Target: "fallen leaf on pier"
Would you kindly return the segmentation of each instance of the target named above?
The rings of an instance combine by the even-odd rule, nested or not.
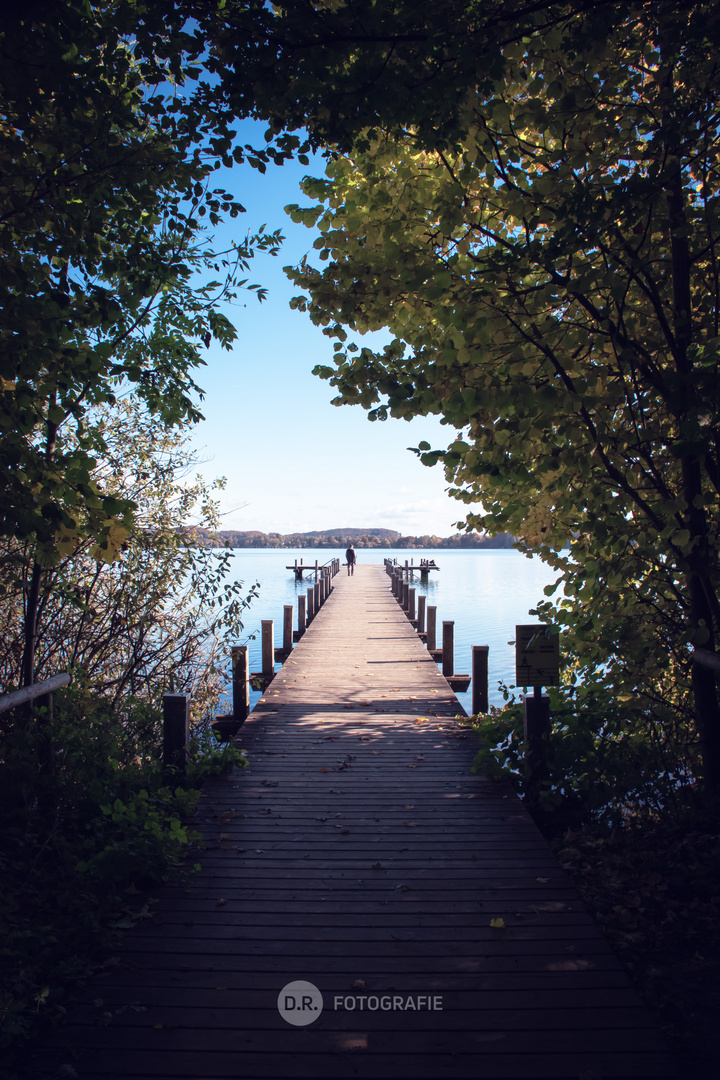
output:
[[[226,904],[227,900],[223,898],[219,898],[216,902],[216,906],[221,906]]]
[[[415,724],[419,724],[428,722],[428,717],[417,717],[414,722]]]
[[[537,877],[536,880],[541,883],[545,883],[549,882],[550,879],[547,877]]]
[[[231,834],[225,833],[221,833],[219,838],[221,841],[225,841],[232,840],[233,838]]]
[[[329,773],[330,771],[329,769],[325,767],[321,767],[320,772],[323,773]]]
[[[497,929],[501,929],[505,927],[504,919],[501,917],[496,918],[492,918],[490,921],[490,927]]]

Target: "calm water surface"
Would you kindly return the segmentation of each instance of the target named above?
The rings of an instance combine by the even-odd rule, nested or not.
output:
[[[500,682],[514,685],[514,636],[516,624],[537,621],[528,613],[543,597],[543,588],[555,580],[555,572],[538,558],[529,558],[514,550],[441,550],[359,549],[357,553],[358,563],[382,565],[385,557],[396,559],[399,565],[412,561],[417,565],[422,558],[434,559],[441,570],[431,573],[427,586],[415,581],[416,595],[426,594],[428,604],[437,606],[438,647],[441,643],[441,623],[452,619],[455,624],[455,672],[471,671],[471,645],[489,645],[489,687],[491,704],[502,704],[502,696],[498,688]],[[307,594],[308,580],[296,582],[294,572],[285,568],[297,562],[325,564],[335,557],[344,560],[344,550],[324,549],[234,549],[234,576],[248,586],[257,581],[260,585],[259,597],[246,612],[244,638],[239,642],[250,646],[251,671],[261,668],[260,626],[263,619],[274,619],[276,648],[282,644],[283,606],[294,605],[294,627],[297,628],[297,596]],[[457,695],[466,711],[470,712],[471,694]],[[261,696],[251,690],[251,706]]]

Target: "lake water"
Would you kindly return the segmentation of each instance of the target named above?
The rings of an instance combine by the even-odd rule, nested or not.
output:
[[[443,621],[455,620],[455,672],[471,671],[471,645],[489,645],[489,695],[491,704],[501,705],[503,700],[498,687],[501,682],[511,685],[515,682],[515,656],[513,644],[516,624],[538,621],[528,613],[543,598],[543,588],[556,580],[555,572],[538,558],[530,558],[512,549],[492,550],[358,549],[358,563],[383,565],[384,557],[396,559],[399,565],[412,561],[417,565],[423,558],[435,561],[441,570],[431,573],[427,585],[415,578],[416,595],[426,594],[428,604],[437,606],[438,644],[440,648]],[[244,637],[238,644],[249,644],[251,671],[261,669],[261,620],[274,619],[275,647],[282,646],[283,606],[293,604],[295,629],[297,625],[297,597],[307,593],[310,583],[296,581],[294,573],[286,568],[297,562],[324,564],[335,557],[344,562],[344,549],[234,549],[234,576],[248,586],[257,581],[260,585],[259,597],[246,612]],[[457,695],[467,713],[471,712],[471,693]],[[251,707],[261,695],[251,690]]]

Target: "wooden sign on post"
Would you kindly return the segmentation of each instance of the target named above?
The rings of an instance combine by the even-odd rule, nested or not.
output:
[[[559,636],[549,624],[516,625],[516,685],[528,687],[555,686],[559,684]]]

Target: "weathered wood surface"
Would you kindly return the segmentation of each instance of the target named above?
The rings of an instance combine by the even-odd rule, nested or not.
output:
[[[460,706],[390,593],[390,580],[380,567],[358,565],[354,576],[338,575],[333,593],[242,729],[238,740],[250,753],[252,766],[207,788],[198,818],[208,846],[190,891],[169,887],[160,892],[156,918],[132,930],[48,1051],[54,1063],[70,1063],[80,1078],[233,1078],[358,1078],[431,1080],[674,1076],[672,1063],[611,950],[511,789],[471,774],[474,738],[456,722]],[[279,991],[295,980],[311,981],[323,994],[323,1011],[310,1025],[294,1027],[278,1013]],[[373,998],[420,1002],[420,996],[441,998],[442,1010],[370,1008]],[[356,1008],[335,1007],[335,998],[353,998]]]

